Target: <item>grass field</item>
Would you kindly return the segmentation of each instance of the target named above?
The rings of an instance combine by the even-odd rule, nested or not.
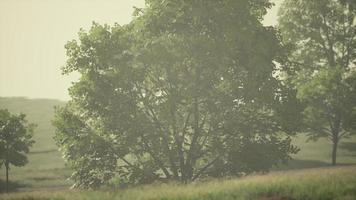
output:
[[[311,141],[306,143],[306,137],[303,135],[299,135],[293,139],[293,143],[300,148],[300,152],[293,156],[294,160],[290,161],[287,166],[280,166],[279,169],[302,169],[309,168],[330,166],[331,161],[331,157],[332,143],[325,139],[320,139],[315,142]],[[340,165],[345,165],[356,164],[356,138],[354,135],[353,137],[346,139],[340,141],[338,150],[337,155],[337,163]]]
[[[295,199],[310,200],[352,200],[356,199],[356,166],[345,166],[343,167],[323,168],[300,170],[294,170],[286,172],[275,172],[262,176],[251,176],[239,179],[223,180],[216,180],[203,183],[187,185],[164,185],[148,186],[117,191],[110,190],[104,191],[77,191],[73,190],[36,192],[6,194],[0,195],[0,199],[9,200],[28,200],[32,199],[47,200],[65,200],[69,199],[86,200],[110,200],[114,199],[119,200],[213,200],[245,200],[249,199],[266,200],[291,200]]]
[[[59,105],[63,105],[64,102],[46,99],[29,99],[16,97],[18,98],[0,98],[0,109],[7,108],[10,112],[17,113],[22,112],[27,114],[29,121],[38,124],[34,137],[36,142],[28,156],[30,162],[24,167],[13,167],[10,172],[10,180],[21,190],[40,190],[52,188],[64,188],[69,187],[72,183],[68,178],[72,171],[66,166],[53,140],[54,132],[54,128],[50,122],[53,116],[53,107]],[[329,167],[331,151],[331,143],[322,139],[316,142],[312,142],[306,143],[304,135],[300,135],[294,139],[294,143],[302,149],[298,154],[294,156],[295,160],[291,161],[289,165],[276,167],[274,170],[296,169],[302,169],[320,167]],[[341,141],[338,151],[338,163],[345,165],[356,164],[356,137]],[[3,167],[0,172],[0,190],[2,189],[5,172]]]
[[[54,132],[54,127],[50,124],[53,117],[54,110],[54,106],[62,105],[65,103],[57,100],[43,99],[28,99],[19,97],[13,98],[0,98],[0,109],[7,109],[13,113],[25,113],[29,122],[37,124],[34,135],[34,139],[36,142],[31,149],[28,155],[29,163],[23,167],[12,167],[10,170],[10,180],[21,187],[30,188],[54,187],[65,186],[69,186],[73,183],[66,179],[71,175],[71,170],[65,166],[65,164],[53,140]],[[0,175],[0,180],[4,180],[5,176],[5,171],[2,167]]]

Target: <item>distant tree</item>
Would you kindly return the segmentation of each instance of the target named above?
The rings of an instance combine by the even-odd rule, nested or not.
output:
[[[356,12],[355,1],[343,0],[338,1],[332,0],[285,0],[281,7],[279,14],[279,25],[285,45],[290,47],[289,64],[291,70],[287,73],[291,83],[297,89],[297,98],[305,104],[304,117],[305,126],[308,132],[309,138],[315,140],[321,137],[326,137],[333,143],[332,152],[332,165],[336,164],[337,147],[339,142],[342,138],[347,137],[356,132],[356,63]]]
[[[0,167],[5,164],[6,176],[6,191],[8,191],[8,186],[10,165],[19,166],[24,166],[28,161],[26,155],[29,151],[29,148],[33,145],[34,141],[32,137],[34,126],[34,124],[28,124],[26,120],[24,114],[16,115],[12,115],[9,111],[5,109],[6,110],[0,110]]]
[[[277,69],[273,61],[277,59],[280,50],[279,41],[273,28],[263,26],[261,22],[270,4],[266,1],[240,0],[193,1],[187,0],[146,0],[146,8],[137,10],[135,20],[128,25],[111,27],[94,24],[88,33],[81,31],[79,35],[79,41],[72,41],[66,44],[68,59],[67,64],[63,69],[63,73],[80,72],[81,79],[70,88],[71,101],[65,107],[57,109],[54,124],[57,128],[56,140],[64,155],[75,171],[72,177],[78,187],[96,187],[106,183],[116,175],[130,183],[145,183],[174,180],[186,183],[205,176],[239,175],[259,171],[268,171],[272,166],[290,159],[290,154],[296,153],[297,148],[293,146],[285,128],[280,122],[283,118],[276,114],[285,96],[279,81],[273,76]]]
[[[338,0],[341,4],[350,6],[352,8],[350,9],[355,9],[356,7],[356,1],[352,0]]]

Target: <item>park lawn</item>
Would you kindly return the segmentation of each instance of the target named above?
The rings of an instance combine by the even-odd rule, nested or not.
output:
[[[312,141],[306,142],[307,140],[306,135],[300,134],[293,138],[293,144],[299,147],[300,151],[295,155],[291,156],[294,158],[286,165],[282,165],[274,169],[280,170],[289,169],[300,169],[320,167],[331,166],[331,161],[332,143],[326,139],[322,138],[317,141]],[[353,137],[342,139],[339,143],[337,154],[337,165],[349,165],[356,164],[356,136],[351,136]]]
[[[71,190],[53,191],[39,191],[33,192],[4,194],[0,195],[0,199],[9,200],[27,200],[31,199],[46,200],[65,200],[69,199],[86,200],[146,200],[250,200],[254,199],[261,200],[291,200],[295,199],[312,200],[351,200],[356,199],[356,166],[344,166],[340,167],[329,167],[310,169],[275,172],[265,175],[257,175],[231,179],[219,180],[213,180],[200,183],[184,185],[177,185],[173,184],[145,186],[127,189],[88,191]]]
[[[294,143],[302,150],[293,158],[300,160],[313,160],[330,164],[331,162],[332,143],[324,138],[320,139],[316,142],[311,141],[307,143],[305,136],[300,136],[295,138]],[[337,158],[337,162],[340,164],[349,164],[351,163],[356,164],[356,136],[354,136],[349,138],[345,138],[341,140],[338,147]]]

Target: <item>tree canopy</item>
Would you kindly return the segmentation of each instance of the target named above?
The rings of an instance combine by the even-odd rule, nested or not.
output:
[[[191,1],[185,0],[147,0],[145,9],[136,9],[134,21],[124,26],[116,25],[111,27],[94,23],[88,32],[80,31],[79,39],[68,42],[66,46],[68,59],[62,73],[80,72],[81,78],[70,89],[71,101],[64,107],[57,109],[54,124],[57,128],[56,140],[64,155],[75,171],[72,177],[78,187],[96,187],[108,182],[114,177],[118,177],[123,181],[131,184],[173,180],[185,183],[206,176],[218,176],[239,175],[257,171],[268,171],[272,166],[290,159],[290,154],[296,153],[298,149],[292,145],[278,108],[283,105],[286,94],[275,74],[277,70],[275,63],[281,50],[280,42],[274,29],[262,25],[261,21],[267,10],[271,5],[268,1],[242,0]]]

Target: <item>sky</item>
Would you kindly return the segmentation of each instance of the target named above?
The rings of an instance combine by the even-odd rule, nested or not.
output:
[[[77,34],[80,28],[89,29],[93,21],[103,24],[105,23],[111,25],[115,23],[126,24],[130,22],[132,18],[133,6],[140,7],[144,7],[144,0],[0,0],[0,97],[19,96],[33,98],[46,98],[64,100],[69,100],[68,89],[73,81],[77,80],[79,76],[75,74],[69,75],[62,75],[60,68],[65,65],[66,58],[64,46],[68,40],[77,39]],[[271,0],[276,4],[267,14],[264,21],[264,25],[276,25],[277,16],[277,10],[282,0]]]

